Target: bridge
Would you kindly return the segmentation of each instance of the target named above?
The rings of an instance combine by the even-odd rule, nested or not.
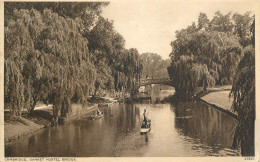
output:
[[[155,84],[161,84],[166,85],[173,86],[172,83],[171,79],[169,78],[160,78],[152,79],[154,78],[150,78],[148,79],[141,79],[140,82],[139,86],[143,86]]]

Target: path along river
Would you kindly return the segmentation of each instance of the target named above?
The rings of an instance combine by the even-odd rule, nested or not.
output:
[[[8,156],[31,157],[46,156],[57,157],[55,156],[70,157],[91,157],[104,156],[108,157],[119,156],[163,156],[171,157],[204,156],[239,156],[240,149],[232,150],[231,147],[234,133],[234,129],[237,121],[227,115],[200,102],[181,102],[176,106],[169,104],[153,104],[173,92],[171,91],[164,90],[153,96],[152,101],[145,103],[136,103],[132,104],[118,103],[109,108],[105,107],[99,109],[105,113],[104,117],[94,120],[89,120],[88,116],[81,117],[67,123],[65,125],[47,128],[40,131],[33,135],[25,137],[16,143],[5,147],[5,155]],[[143,119],[143,113],[144,109],[148,110],[150,117],[152,121],[151,132],[146,135],[140,135],[140,126]]]

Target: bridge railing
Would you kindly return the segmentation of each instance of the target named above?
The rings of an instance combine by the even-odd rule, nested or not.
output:
[[[161,84],[159,83],[163,84],[168,83],[168,85],[171,80],[170,78],[149,78],[147,79],[141,79],[140,81],[140,85],[156,84]]]
[[[144,81],[144,82],[149,81],[163,81],[167,80],[167,81],[171,79],[169,78],[150,78],[146,79],[142,79],[140,80],[141,82]]]

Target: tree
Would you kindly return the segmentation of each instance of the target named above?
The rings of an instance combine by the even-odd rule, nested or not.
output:
[[[42,101],[46,104],[53,103],[53,108],[54,122],[57,122],[59,116],[65,117],[71,110],[71,103],[80,103],[84,107],[86,104],[89,91],[108,90],[115,88],[118,92],[124,89],[132,93],[136,89],[141,70],[138,51],[133,49],[128,50],[124,48],[125,39],[113,28],[113,22],[106,19],[100,16],[103,7],[109,3],[90,2],[92,3],[76,3],[72,2],[66,3],[41,2],[37,3],[23,2],[6,2],[5,19],[5,106],[10,109],[15,114],[20,114],[22,109],[27,108],[29,112],[33,111],[35,106],[38,101]]]
[[[192,58],[191,62],[192,62],[191,66],[200,65],[195,67],[200,71],[202,71],[198,69],[204,69],[204,81],[199,82],[198,86],[203,86],[206,91],[206,85],[207,79],[210,83],[223,84],[230,84],[233,79],[234,72],[242,54],[242,50],[240,45],[234,36],[228,36],[226,33],[214,31],[197,30],[193,30],[193,32],[186,32],[186,30],[183,30],[176,32],[176,40],[171,43],[172,48],[172,52],[170,55],[172,63],[168,70],[169,74],[174,83],[175,78],[179,78],[179,75],[185,75],[182,69],[176,67],[172,64],[186,64],[183,61],[179,62],[178,61],[185,56]],[[174,74],[169,73],[176,71],[173,69],[176,68],[181,71]],[[184,77],[182,81],[190,79],[190,77]],[[190,71],[191,67],[185,69]],[[193,90],[189,91],[193,93]],[[202,64],[204,68],[201,67]]]
[[[198,29],[200,30],[204,28],[206,30],[208,30],[209,26],[209,20],[206,14],[204,13],[200,13],[199,17],[198,18]]]
[[[42,13],[46,8],[51,10],[56,13],[60,16],[67,18],[68,17],[82,22],[82,26],[79,30],[81,31],[83,35],[87,32],[94,26],[96,21],[102,12],[102,8],[108,5],[110,3],[108,2],[90,2],[86,3],[78,2],[5,2],[5,26],[7,26],[7,21],[13,17],[13,11],[14,9],[18,10],[23,9],[29,10],[34,9],[41,12]]]
[[[249,12],[247,12],[243,15],[241,15],[237,13],[233,15],[234,25],[234,34],[238,35],[240,44],[244,47],[249,46],[251,42],[250,43],[251,35],[250,28],[252,23],[253,17],[250,16],[251,13]]]
[[[224,15],[219,11],[218,10],[215,14],[215,15],[211,21],[210,22],[210,30],[215,31],[228,33],[232,33],[233,28],[234,26],[231,20],[231,13],[229,13],[225,15]]]
[[[104,58],[109,58],[109,57],[113,52],[112,40],[113,36],[113,31],[114,33],[113,27],[113,23],[107,20],[102,17],[100,17],[95,26],[89,33],[87,36],[87,37],[89,40],[89,44],[88,46],[91,52],[92,52],[98,49],[99,50],[103,53],[98,53],[104,55],[101,55],[101,58],[106,57]],[[107,55],[109,56],[104,56]]]
[[[117,91],[128,91],[132,94],[134,94],[136,90],[138,79],[141,72],[141,65],[139,59],[139,52],[135,49],[125,49],[124,44],[125,46],[125,41],[123,37],[114,29],[113,22],[103,18],[104,17],[100,17],[96,24],[96,26],[88,33],[87,37],[89,40],[89,48],[91,52],[91,60],[95,65],[97,69],[97,75],[96,90],[100,88],[103,89],[109,89],[113,88]],[[110,83],[114,82],[113,87]],[[109,73],[104,71],[109,70]],[[109,81],[109,84],[106,82]],[[99,64],[102,63],[102,65]]]
[[[176,93],[175,94],[177,98],[182,99],[184,100],[189,99],[193,96],[196,88],[201,84],[202,84],[205,91],[207,87],[211,87],[215,85],[215,81],[213,77],[210,74],[206,65],[205,64],[201,65],[203,64],[194,63],[194,57],[186,56],[181,56],[179,60],[175,62],[172,62],[170,67],[168,67],[168,71],[174,85]]]
[[[87,95],[85,92],[94,85],[92,80],[95,79],[95,67],[88,61],[89,54],[87,45],[88,45],[87,39],[82,36],[78,29],[79,22],[73,20],[69,18],[62,17],[48,9],[46,9],[41,13],[35,9],[27,10],[22,9],[20,10],[15,10],[5,29],[5,81],[5,92],[6,90],[5,100],[6,106],[19,111],[21,108],[27,108],[29,112],[33,110],[37,101],[42,100],[47,104],[50,102],[54,104],[54,117],[57,119],[61,109],[70,107],[70,101],[73,97],[78,99],[74,102],[84,102]],[[18,96],[16,94],[16,92],[22,93]],[[13,87],[17,88],[14,91]]]
[[[254,136],[255,132],[255,93],[255,56],[254,41],[252,41],[251,44],[244,49],[244,56],[239,63],[237,71],[234,78],[232,88],[229,96],[234,96],[233,104],[232,108],[238,115],[239,122],[236,128],[235,136],[233,146],[237,145],[237,143],[241,143],[241,152],[243,156],[254,156],[255,152],[254,148],[255,148]],[[255,32],[254,27],[255,29],[255,20],[251,25],[251,36],[252,36],[251,40],[254,40]]]
[[[254,142],[255,108],[255,52],[252,46],[245,49],[245,50],[243,59],[239,62],[237,73],[236,73],[232,88],[230,95],[234,97],[233,106],[234,111],[237,112],[239,120],[239,124],[236,131],[236,140],[241,142],[241,152],[243,156],[254,156]]]
[[[143,69],[142,73],[141,78],[145,79],[146,77],[153,78],[151,77],[158,78],[167,78],[169,77],[168,73],[167,68],[170,64],[170,60],[169,59],[165,60],[162,59],[160,55],[152,53],[144,53],[140,55],[141,62],[142,60]]]
[[[96,65],[97,70],[96,75],[95,88],[93,97],[95,97],[97,93],[99,90],[104,91],[106,89],[110,89],[108,90],[115,88],[113,87],[114,85],[114,79],[111,75],[111,70],[103,61],[99,61]]]
[[[192,94],[193,94],[197,86],[198,88],[200,82],[201,83],[202,81],[203,90],[206,91],[207,89],[207,87],[211,87],[215,86],[215,80],[213,76],[211,76],[210,72],[209,72],[207,67],[206,64],[198,64],[196,63],[192,65],[191,72],[192,80],[193,84],[192,89]]]
[[[138,53],[137,49],[133,48],[130,49],[125,51],[126,52],[125,54],[126,56],[124,60],[124,74],[126,75],[127,79],[127,83],[126,90],[130,91],[131,96],[132,95],[134,95],[137,93],[138,89],[138,83],[140,75],[142,68],[141,70],[141,65],[139,57],[139,53]]]

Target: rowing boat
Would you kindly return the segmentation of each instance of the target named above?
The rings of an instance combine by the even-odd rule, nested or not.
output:
[[[97,119],[102,117],[103,115],[104,117],[104,112],[102,110],[101,114],[97,115],[98,114],[92,114],[90,117],[93,119]]]
[[[147,122],[145,125],[145,121],[143,121],[141,127],[140,132],[141,136],[142,134],[146,134],[150,132],[151,128],[151,121],[149,118]]]

